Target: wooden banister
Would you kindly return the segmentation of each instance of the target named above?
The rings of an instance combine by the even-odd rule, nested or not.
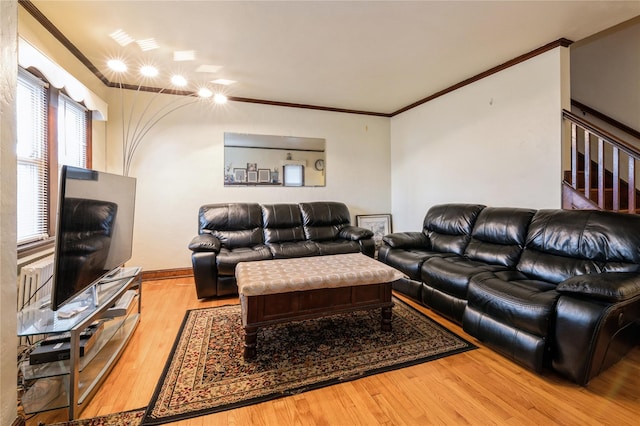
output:
[[[584,198],[591,201],[601,209],[606,210],[620,211],[627,208],[630,213],[635,213],[637,194],[635,170],[636,162],[640,161],[640,149],[618,137],[613,135],[567,110],[563,110],[563,119],[568,120],[571,126],[571,182],[567,182],[575,191],[583,194]],[[626,182],[621,175],[621,163],[620,152],[624,153],[628,158]],[[606,164],[605,157],[607,152],[611,153],[610,166]],[[626,191],[621,189],[626,186]]]

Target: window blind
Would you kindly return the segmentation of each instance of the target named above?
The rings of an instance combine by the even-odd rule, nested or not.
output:
[[[64,94],[59,94],[58,113],[58,158],[59,166],[66,165],[81,167],[86,167],[87,129],[87,109]]]
[[[17,239],[19,244],[40,240],[48,237],[48,161],[47,86],[45,82],[20,69],[18,76],[16,104],[17,108]]]

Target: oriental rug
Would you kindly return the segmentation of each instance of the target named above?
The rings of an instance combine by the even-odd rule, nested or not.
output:
[[[164,370],[142,421],[142,425],[157,425],[244,406],[408,366],[477,348],[395,297],[391,332],[380,331],[380,310],[362,311],[276,325],[259,329],[257,358],[246,363],[243,358],[244,332],[241,323],[240,305],[235,305],[191,310],[187,312]]]
[[[70,421],[51,424],[50,426],[139,426],[145,411],[144,407],[136,410],[105,415],[87,419],[82,419]]]

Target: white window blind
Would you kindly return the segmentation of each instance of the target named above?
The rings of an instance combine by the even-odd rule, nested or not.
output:
[[[47,238],[48,234],[48,177],[47,96],[47,87],[45,82],[20,69],[18,77],[17,92],[17,225],[17,233],[18,245]]]
[[[81,167],[86,167],[87,127],[87,111],[84,107],[63,94],[60,93],[58,107],[58,158],[59,166],[66,165]]]
[[[53,228],[49,222],[49,210],[53,204],[50,198],[58,195],[49,193],[49,179],[57,179],[57,171],[51,169],[51,162],[47,155],[57,156],[59,168],[65,164],[80,167],[87,167],[87,109],[61,92],[57,97],[57,116],[51,118],[55,123],[48,122],[48,114],[50,99],[48,99],[48,83],[20,68],[18,77],[17,94],[17,215],[17,234],[18,245],[39,241],[50,237],[48,230]],[[56,142],[49,146],[48,128],[55,124],[58,132],[53,137]]]

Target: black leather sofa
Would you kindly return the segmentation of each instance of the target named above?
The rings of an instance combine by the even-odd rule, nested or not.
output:
[[[192,262],[197,298],[205,298],[237,294],[238,290],[235,278],[235,268],[238,262],[361,252],[373,258],[375,247],[372,231],[350,225],[350,212],[345,204],[336,202],[309,202],[296,204],[275,204],[261,205],[253,203],[233,203],[204,205],[200,207],[198,217],[199,221],[198,234],[188,245],[192,253]]]
[[[548,367],[582,385],[617,361],[640,341],[640,216],[599,211],[539,210],[516,208],[499,208],[468,204],[445,204],[432,207],[425,216],[422,231],[387,234],[379,251],[379,260],[405,273],[408,277],[394,284],[394,289],[432,309],[461,325],[465,331],[509,358],[539,373]]]

